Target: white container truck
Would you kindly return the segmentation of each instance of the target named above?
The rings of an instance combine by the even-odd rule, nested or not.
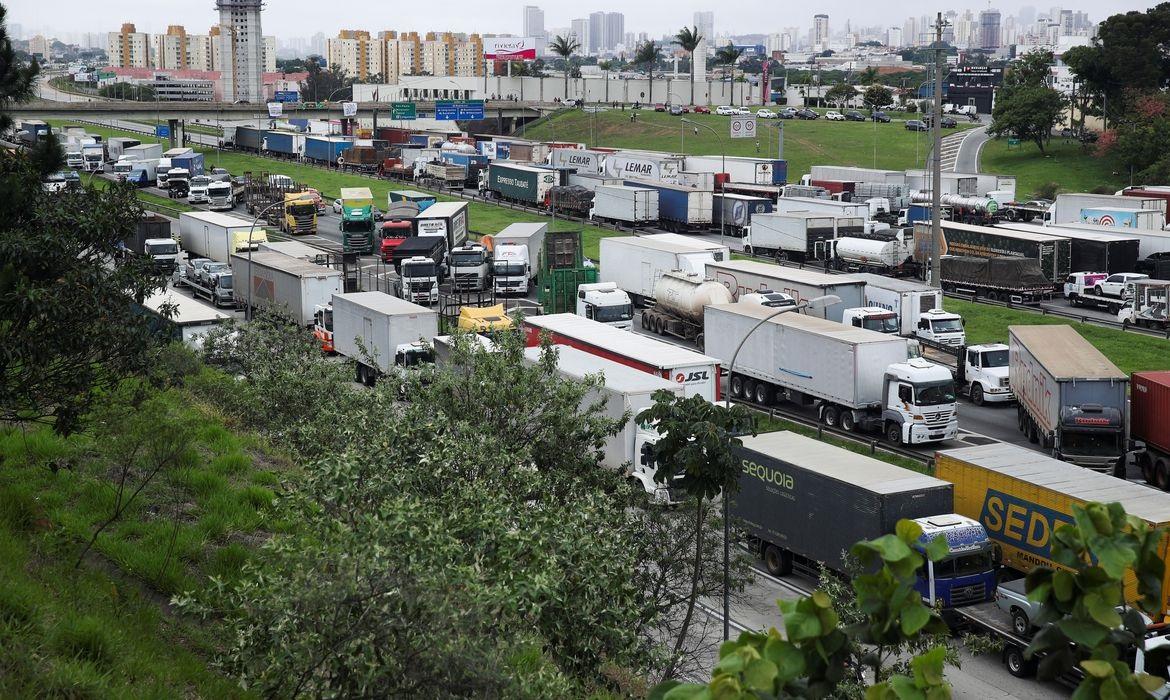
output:
[[[962,317],[956,314],[943,311],[943,290],[919,282],[866,273],[858,273],[850,276],[865,282],[864,307],[879,307],[897,314],[899,333],[906,337],[912,337],[947,346],[960,347],[966,345],[966,340]]]
[[[436,311],[417,305],[382,292],[372,291],[333,295],[331,329],[334,349],[338,353],[355,361],[357,382],[373,387],[379,375],[389,372],[392,367],[410,367],[430,359],[434,356],[430,344],[438,332],[438,315]]]
[[[734,300],[738,301],[742,295],[765,291],[778,292],[790,295],[797,303],[810,299],[831,294],[839,297],[843,301],[809,313],[839,323],[842,319],[844,309],[864,306],[864,292],[865,282],[852,276],[826,274],[807,269],[801,269],[748,260],[730,260],[723,262],[712,262],[707,264],[706,275],[727,287]]]
[[[125,150],[132,147],[140,145],[141,142],[137,139],[125,137],[112,137],[106,140],[108,151],[107,157],[112,162],[116,162],[125,154]],[[161,153],[161,144],[160,147],[160,155]]]
[[[810,174],[801,180],[807,183],[813,180],[828,180],[905,185],[907,180],[905,171],[873,169],[856,167],[813,165],[810,170]]]
[[[250,300],[253,308],[275,309],[287,314],[296,322],[305,327],[313,326],[317,307],[328,304],[334,295],[343,293],[342,272],[337,270],[275,251],[258,251],[247,254],[232,253],[230,261],[234,280],[234,293],[238,306],[246,306]]]
[[[602,238],[600,244],[600,282],[615,282],[619,288],[627,292],[636,305],[644,304],[646,300],[653,299],[657,282],[663,274],[673,271],[704,275],[707,263],[730,260],[730,252],[727,247],[670,234],[660,235],[616,237]]]
[[[870,215],[870,205],[864,202],[856,203],[842,202],[830,199],[801,197],[779,197],[773,212],[780,214],[785,214],[802,212],[816,214],[821,214],[836,217],[860,217],[867,220]]]
[[[701,156],[689,156],[685,157],[686,171],[710,173],[727,173],[733,182],[767,185],[782,184],[788,172],[783,162],[772,159],[715,155]]]
[[[550,151],[549,158],[549,164],[557,167],[574,168],[580,174],[600,175],[605,171],[605,162],[608,152],[567,148],[555,148]]]
[[[582,283],[577,288],[576,314],[620,329],[628,330],[632,328],[632,321],[634,314],[633,304],[628,294],[612,282]]]
[[[728,381],[732,398],[744,398],[765,406],[780,400],[815,407],[820,420],[830,427],[879,433],[893,444],[919,444],[954,439],[958,429],[953,378],[949,369],[912,357],[908,340],[793,313],[768,318],[775,310],[752,304],[711,305],[705,308],[706,350],[724,364],[729,363],[741,341],[746,338]],[[763,320],[763,326],[749,335],[749,331]]]
[[[659,193],[655,189],[643,187],[627,186],[619,183],[615,185],[599,185],[594,190],[594,199],[591,206],[590,218],[599,221],[610,221],[634,225],[657,222],[659,218]]]
[[[1059,193],[1045,218],[1045,225],[1079,224],[1083,222],[1082,209],[1148,209],[1166,213],[1166,200],[1154,197],[1138,197],[1085,193]]]
[[[480,240],[492,254],[491,273],[496,294],[527,294],[542,267],[545,235],[548,229],[548,223],[512,223],[496,234],[485,236]]]
[[[605,174],[611,177],[632,178],[641,178],[673,184],[678,184],[678,173],[685,169],[684,162],[686,157],[660,153],[622,150],[608,155],[605,162]]]
[[[157,143],[143,143],[132,146],[124,147],[119,158],[134,158],[139,160],[160,159],[163,155],[163,149],[161,144]]]
[[[603,415],[610,420],[626,419],[618,433],[607,438],[602,449],[601,465],[618,473],[635,483],[659,502],[674,503],[682,500],[684,495],[654,481],[656,469],[652,448],[660,437],[656,430],[645,428],[637,419],[637,415],[654,404],[653,393],[664,390],[682,398],[682,386],[666,378],[658,377],[567,345],[554,345],[557,355],[557,373],[568,380],[580,382],[590,375],[601,374],[605,385],[589,392],[581,401],[584,408],[600,402],[604,405]],[[525,362],[535,365],[540,361],[542,348],[530,347],[524,350]]]
[[[712,357],[646,336],[619,329],[572,313],[527,316],[523,322],[526,346],[533,347],[540,345],[542,335],[547,335],[552,343],[568,345],[650,374],[670,380],[683,387],[684,396],[701,396],[712,402],[720,401],[719,361]]]
[[[801,261],[826,259],[835,236],[836,219],[833,215],[821,213],[796,212],[783,214],[757,214],[752,217],[752,223],[746,229],[743,240],[744,252],[750,255],[764,255]]]
[[[182,248],[188,252],[188,257],[202,257],[226,263],[230,261],[230,255],[235,252],[246,251],[250,248],[254,251],[259,249],[259,243],[268,241],[265,230],[239,218],[220,213],[196,211],[180,213],[180,231]]]

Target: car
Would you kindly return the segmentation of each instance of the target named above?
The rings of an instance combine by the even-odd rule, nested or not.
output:
[[[726,116],[737,115],[738,113],[738,109],[734,107],[728,106],[718,106],[714,112],[718,115]]]
[[[830,110],[824,115],[827,120],[832,121],[845,121],[846,119],[844,115],[838,111]]]
[[[218,167],[213,169],[206,175],[213,181],[217,181],[230,182],[232,179],[229,171],[223,168]]]
[[[1086,290],[1091,289],[1099,282],[1109,277],[1108,273],[1102,272],[1075,272],[1068,275],[1063,287],[1063,296],[1075,305],[1075,298],[1085,293]]]
[[[679,105],[671,105],[669,109],[669,114],[676,116],[680,116],[687,113],[687,109]]]
[[[1117,273],[1097,282],[1094,286],[1094,293],[1100,296],[1108,296],[1120,298],[1124,298],[1132,293],[1131,283],[1137,280],[1148,279],[1148,275],[1139,273]]]
[[[787,107],[779,112],[779,117],[782,119],[792,119],[796,118],[797,112],[796,108],[791,107]]]
[[[709,107],[703,105],[699,105],[693,107],[691,111],[696,114],[711,114],[711,111]]]
[[[656,112],[666,112],[667,110],[666,105],[661,103],[655,103],[652,109]]]
[[[814,120],[819,118],[820,114],[808,108],[802,108],[796,112],[796,117],[803,120]]]
[[[1136,272],[1144,273],[1151,275],[1156,272],[1160,263],[1170,263],[1170,251],[1155,252],[1143,259],[1136,261],[1134,268]]]
[[[941,127],[944,128],[957,128],[957,122],[952,116],[943,116],[940,121]],[[922,120],[929,128],[933,123],[933,115],[925,115]]]
[[[907,120],[905,123],[905,129],[908,130],[920,132],[924,132],[930,130],[926,123],[921,120]]]
[[[227,263],[215,261],[207,261],[197,272],[196,281],[203,286],[211,286],[212,280],[221,273],[226,272],[230,272],[230,267]]]
[[[849,110],[844,113],[844,119],[848,121],[852,121],[863,122],[868,120],[865,115],[858,111],[854,110]]]
[[[997,588],[995,598],[996,606],[1010,617],[1012,630],[1019,637],[1030,637],[1034,626],[1033,622],[1040,613],[1040,603],[1029,600],[1025,587],[1027,579],[1022,578],[1000,584]]]
[[[189,258],[186,264],[183,268],[183,272],[182,277],[188,280],[193,281],[197,279],[199,271],[205,265],[213,261],[209,259],[196,257],[197,258]]]
[[[333,213],[339,215],[342,213],[343,206],[342,205],[342,201],[339,197],[338,199],[334,199],[332,205]]]
[[[778,118],[777,113],[769,109],[763,108],[756,111],[755,117],[765,119],[773,119]]]
[[[738,107],[736,113],[738,115],[749,116],[753,115],[750,109],[746,107]]]
[[[891,119],[888,114],[882,111],[876,111],[871,115],[871,119],[876,122],[885,123],[890,123]]]

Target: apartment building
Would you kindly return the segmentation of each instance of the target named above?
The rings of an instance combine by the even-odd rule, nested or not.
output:
[[[330,70],[340,71],[360,82],[368,81],[372,76],[383,76],[385,72],[387,43],[372,37],[368,31],[358,30],[341,30],[338,37],[328,39],[326,43],[327,59]]]
[[[134,23],[124,23],[119,32],[108,32],[107,49],[110,65],[116,67],[132,67],[147,68],[151,66],[150,36],[146,33],[137,31]]]

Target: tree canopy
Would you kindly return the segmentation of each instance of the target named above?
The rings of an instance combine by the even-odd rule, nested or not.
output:
[[[987,131],[994,135],[1012,135],[1020,139],[1033,142],[1040,151],[1044,151],[1053,129],[1059,121],[1066,106],[1066,99],[1048,84],[1053,57],[1051,51],[1037,50],[1028,53],[1010,66],[1006,74],[992,113],[992,122]]]

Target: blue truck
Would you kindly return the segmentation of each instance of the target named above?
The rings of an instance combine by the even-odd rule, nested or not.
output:
[[[658,209],[660,226],[671,231],[689,231],[710,229],[713,221],[713,192],[678,185],[674,185],[655,180],[637,179],[626,179],[623,184],[630,186],[648,188],[658,191]]]
[[[192,177],[204,174],[204,153],[193,152],[185,155],[171,158],[171,168],[183,168],[188,170],[189,176]]]
[[[309,160],[336,165],[338,157],[353,146],[353,141],[352,137],[336,136],[306,135],[305,140],[304,157]]]

